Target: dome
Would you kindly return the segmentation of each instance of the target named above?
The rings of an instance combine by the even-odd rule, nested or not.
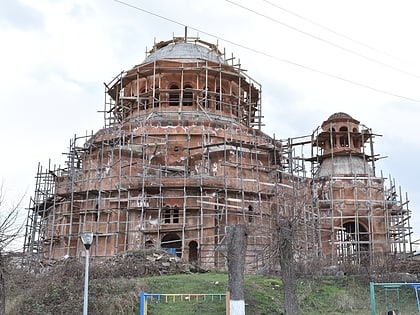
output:
[[[343,112],[339,112],[332,114],[328,119],[328,120],[339,119],[354,119],[351,116]]]
[[[206,60],[218,63],[226,64],[226,62],[223,58],[221,54],[214,45],[201,41],[187,42],[183,41],[179,42],[170,41],[156,44],[150,54],[146,58],[143,63],[147,63],[152,62],[157,60],[168,59],[193,59]]]
[[[330,125],[331,123],[344,122],[350,122],[356,124],[357,126],[360,122],[352,117],[346,113],[342,112],[339,112],[332,114],[327,120],[322,123],[322,125],[323,129],[326,125]]]

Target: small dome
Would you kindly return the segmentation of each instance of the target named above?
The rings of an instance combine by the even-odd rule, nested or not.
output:
[[[326,126],[331,124],[331,123],[335,124],[339,122],[349,122],[353,123],[357,125],[360,123],[359,121],[353,118],[349,115],[343,112],[339,112],[332,114],[327,120],[322,123],[322,125],[323,129]]]
[[[339,112],[332,114],[328,119],[328,120],[339,119],[354,119],[351,116],[343,112]]]
[[[213,61],[211,62],[226,64],[226,62],[218,51],[214,45],[208,44],[204,42],[206,46],[202,44],[197,42],[165,42],[156,44],[150,55],[147,56],[143,63],[153,62],[153,61],[165,59],[190,59],[197,60],[195,59]]]

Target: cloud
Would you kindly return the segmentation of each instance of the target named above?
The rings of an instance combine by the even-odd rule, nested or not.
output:
[[[17,0],[2,0],[2,6],[0,12],[0,26],[14,28],[24,31],[38,31],[43,29],[44,24],[42,15],[39,11],[35,9],[25,5],[21,2]]]
[[[346,112],[383,136],[375,139],[376,152],[390,157],[378,162],[378,168],[383,168],[386,174],[393,173],[401,185],[411,193],[413,210],[420,205],[420,196],[415,193],[418,175],[417,158],[420,153],[420,139],[417,135],[417,128],[420,117],[419,102],[390,95],[391,93],[420,100],[419,78],[383,66],[240,8],[223,0],[200,2],[191,0],[169,1],[129,1],[141,8],[177,22],[177,24],[148,13],[112,1],[92,0],[33,0],[19,1],[5,0],[0,13],[0,36],[4,44],[0,53],[0,66],[3,74],[0,78],[0,107],[3,119],[0,131],[5,136],[0,140],[3,148],[9,148],[0,167],[0,175],[15,188],[32,186],[38,160],[46,163],[50,157],[57,164],[63,163],[69,139],[75,134],[85,134],[85,130],[98,130],[102,124],[102,116],[96,112],[103,107],[103,82],[107,83],[121,71],[128,69],[144,60],[146,48],[150,49],[154,42],[184,35],[184,25],[190,26],[188,34],[219,45],[219,49],[226,52],[226,58],[234,57],[233,63],[241,65],[253,79],[262,84],[263,131],[270,135],[276,134],[276,139],[308,135],[334,112]],[[417,1],[407,1],[404,6],[391,2],[357,0],[347,3],[330,0],[288,2],[281,5],[289,10],[376,49],[372,49],[340,36],[261,1],[240,1],[241,4],[286,24],[315,35],[380,62],[420,75],[420,67],[416,61],[420,53],[420,43],[416,40],[420,22],[416,15],[420,6]],[[412,224],[420,225],[420,216],[414,211]],[[338,77],[360,84],[353,84]]]

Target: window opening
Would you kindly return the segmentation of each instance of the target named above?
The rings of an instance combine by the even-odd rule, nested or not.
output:
[[[248,207],[248,221],[251,222],[253,221],[253,207],[254,206],[250,205]]]
[[[148,107],[149,102],[149,98],[147,94],[146,93],[145,89],[142,89],[141,93],[140,94],[140,99],[139,101],[141,105],[140,109],[147,109]]]
[[[222,97],[220,89],[216,89],[216,93],[215,108],[217,110],[221,110],[222,108],[222,103],[221,105],[222,99]]]
[[[211,98],[209,93],[210,89],[209,87],[205,87],[203,91],[203,104],[205,109],[209,108],[210,104]]]
[[[179,87],[176,85],[171,85],[169,95],[169,105],[171,106],[175,106],[179,105]]]
[[[182,104],[185,106],[192,106],[193,104],[193,97],[192,86],[190,85],[185,85],[183,91],[183,100]]]
[[[336,139],[335,128],[331,128],[330,144],[331,148],[335,148],[336,146]]]
[[[340,133],[340,146],[343,147],[347,147],[349,146],[348,137],[347,131],[348,131],[347,127],[342,127],[339,129]]]
[[[171,215],[170,212],[170,208],[169,206],[165,206],[164,217],[164,223],[170,223],[170,219]]]
[[[173,210],[173,223],[179,223],[179,207],[177,206],[175,206]]]
[[[160,98],[159,87],[156,87],[154,90],[153,109],[154,108],[160,107],[159,106],[160,102]]]

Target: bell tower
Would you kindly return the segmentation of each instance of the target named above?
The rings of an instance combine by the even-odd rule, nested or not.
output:
[[[340,261],[352,264],[361,264],[365,265],[378,263],[389,249],[386,243],[387,232],[384,222],[383,208],[384,204],[383,179],[375,177],[373,165],[374,158],[372,144],[372,134],[370,129],[361,126],[359,121],[344,113],[340,112],[332,115],[322,123],[318,134],[313,136],[313,146],[319,148],[316,158],[318,168],[314,172],[314,198],[320,213],[321,235],[321,242],[322,250],[330,260],[331,264],[336,264]],[[365,152],[366,146],[370,151]]]
[[[360,130],[360,122],[344,112],[340,112],[332,115],[325,121],[321,124],[321,132],[315,139],[314,146],[319,147],[321,150],[317,157],[320,164],[317,174],[318,177],[333,175],[342,175],[346,176],[365,175],[374,176],[374,169],[368,163],[370,157],[364,153],[365,144],[371,139],[371,132],[367,129]]]

